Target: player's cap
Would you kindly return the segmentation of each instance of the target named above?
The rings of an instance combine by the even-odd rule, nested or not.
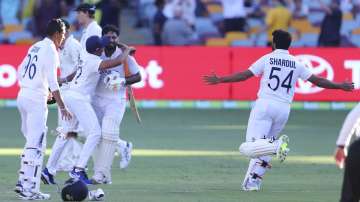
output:
[[[93,53],[97,50],[109,45],[110,43],[110,41],[108,37],[104,37],[100,38],[101,37],[95,35],[90,37],[86,40],[86,51],[89,53]]]
[[[91,4],[85,3],[81,4],[76,8],[76,12],[77,11],[89,12],[90,14],[94,14],[96,9],[96,6]]]
[[[72,178],[66,181],[64,186],[62,189],[61,193],[61,197],[63,201],[82,201],[86,199],[88,195],[88,189],[86,184],[80,180],[78,179],[72,179]]]

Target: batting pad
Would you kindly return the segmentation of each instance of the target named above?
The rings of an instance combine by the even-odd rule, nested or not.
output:
[[[105,116],[102,121],[102,137],[93,154],[94,165],[94,169],[95,173],[93,179],[101,183],[104,179],[110,181],[111,181],[111,167],[112,163],[115,153],[117,145],[117,142],[119,138],[119,126],[121,121],[119,121],[109,116]]]
[[[117,141],[110,140],[105,138],[102,138],[98,146],[96,163],[95,168],[95,172],[93,178],[96,181],[100,183],[107,183],[111,182],[111,168],[115,153],[117,145]],[[104,137],[107,134],[103,134]]]
[[[23,158],[21,162],[22,163],[21,168],[22,175],[23,179],[23,185],[24,189],[33,191],[34,192],[39,192],[40,188],[40,178],[41,170],[43,159],[44,156],[42,151],[36,148],[25,148],[23,155]]]
[[[276,154],[277,149],[278,145],[274,142],[270,142],[272,141],[269,139],[259,139],[252,142],[245,142],[240,145],[239,150],[241,154],[246,156],[250,158],[257,158],[263,156]]]

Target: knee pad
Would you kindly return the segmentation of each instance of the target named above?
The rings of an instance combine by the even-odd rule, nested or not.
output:
[[[257,158],[263,156],[276,154],[276,152],[277,146],[271,140],[267,139],[259,139],[252,142],[245,142],[240,145],[239,149],[240,153],[248,157],[253,158]]]

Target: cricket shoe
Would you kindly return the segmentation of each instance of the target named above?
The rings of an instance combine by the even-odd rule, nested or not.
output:
[[[123,169],[127,168],[130,163],[132,155],[132,152],[133,146],[132,142],[127,142],[126,147],[122,148],[121,146],[119,150],[120,150],[121,159],[120,162],[120,168]]]
[[[54,175],[50,174],[47,168],[44,168],[41,174],[41,179],[44,184],[50,184],[54,185],[58,183],[55,182]]]
[[[246,191],[259,191],[261,186],[261,179],[257,178],[258,179],[253,179],[250,175],[245,181],[242,187],[243,190]]]
[[[14,191],[19,194],[20,193],[24,191],[23,186],[21,183],[21,181],[18,181],[15,186]]]
[[[74,168],[70,173],[69,171],[69,175],[71,178],[75,178],[79,179],[84,182],[84,183],[88,185],[88,184],[92,184],[92,181],[89,179],[85,170],[81,170],[81,169]]]
[[[290,150],[288,147],[289,141],[289,137],[286,135],[282,135],[281,137],[280,135],[279,142],[279,146],[277,150],[276,154],[277,158],[281,161],[280,162],[286,161],[285,160]]]
[[[18,196],[21,200],[49,200],[50,198],[50,194],[47,194],[39,192],[23,191],[19,193]]]
[[[91,179],[92,184],[112,184],[112,183],[111,179],[109,179],[102,174],[103,173],[98,172],[97,171]]]

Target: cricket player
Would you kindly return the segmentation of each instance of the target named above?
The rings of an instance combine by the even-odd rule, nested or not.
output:
[[[130,56],[125,60],[129,69],[125,71],[123,64],[107,70],[101,71],[101,76],[96,89],[93,101],[93,106],[96,112],[101,125],[102,133],[101,139],[97,149],[94,153],[94,175],[92,178],[94,183],[108,184],[111,183],[111,168],[115,151],[119,147],[121,157],[120,168],[126,168],[131,160],[132,142],[127,142],[119,138],[120,130],[120,126],[125,110],[126,106],[125,84],[127,86],[140,81],[141,77],[139,72],[138,65],[134,57]],[[102,35],[109,38],[111,43],[105,47],[104,51],[101,57],[103,59],[110,59],[115,58],[122,54],[122,49],[118,48],[119,35],[119,31],[114,25],[106,25],[102,31]],[[126,77],[126,71],[129,71],[130,75]],[[125,85],[120,85],[120,84],[124,83]]]
[[[60,19],[53,19],[48,24],[46,29],[47,37],[31,46],[28,51],[26,56],[20,65],[18,74],[20,89],[17,99],[17,104],[21,117],[21,130],[26,140],[25,145],[21,159],[21,167],[19,173],[19,180],[15,188],[15,192],[17,192],[19,197],[24,200],[46,200],[50,198],[49,194],[40,193],[40,174],[46,147],[46,137],[47,129],[46,124],[48,112],[47,107],[48,89],[50,88],[51,92],[57,103],[63,119],[71,119],[71,115],[65,106],[59,90],[59,86],[57,82],[57,69],[59,65],[59,56],[57,50],[64,39],[65,29],[64,22]]]
[[[360,171],[359,173],[360,167],[360,140],[359,138],[353,142],[350,146],[349,148],[347,157],[345,161],[345,169],[342,187],[341,197],[340,202],[358,202],[360,199]]]
[[[352,135],[360,136],[360,103],[359,103],[350,111],[346,117],[339,134],[338,138],[336,142],[337,147],[335,153],[335,157],[336,163],[341,169],[344,165],[345,159],[346,158],[345,153],[345,146],[348,145],[351,139]]]
[[[64,125],[64,133],[72,131],[76,128],[78,123],[82,126],[84,135],[86,136],[86,140],[80,153],[79,158],[75,165],[74,169],[70,172],[70,176],[74,178],[78,178],[88,184],[92,183],[87,177],[85,170],[86,165],[96,146],[99,142],[101,137],[101,128],[93,108],[91,105],[91,100],[95,92],[96,86],[100,76],[100,72],[106,69],[118,66],[124,62],[131,50],[130,48],[125,50],[124,53],[115,58],[107,60],[102,60],[100,57],[105,46],[109,43],[109,39],[105,38],[100,38],[97,36],[90,36],[86,42],[86,49],[87,53],[84,57],[84,61],[83,65],[79,67],[73,80],[69,84],[69,89],[64,92],[64,98],[65,102],[76,119],[72,120],[71,122],[67,121]]]
[[[83,50],[79,42],[69,33],[70,25],[67,21],[63,20],[66,28],[65,39],[62,44],[60,48],[60,76],[59,83],[61,83],[61,88],[62,92],[63,92],[69,89],[69,82],[75,75],[77,68],[82,65],[82,52]],[[58,135],[55,141],[50,155],[46,166],[43,170],[41,176],[42,181],[46,184],[56,184],[53,177],[56,173],[59,163],[61,163],[60,158],[62,156],[67,159],[68,162],[74,162],[75,160],[73,154],[65,156],[63,153],[65,145],[72,148],[75,146],[69,144],[75,144],[75,141],[70,141],[66,140],[77,136],[78,127],[74,131],[70,131],[64,134],[63,127],[63,120],[59,117],[57,131]]]
[[[354,87],[353,83],[345,82],[339,83],[335,83],[323,78],[314,75],[302,64],[293,56],[288,52],[291,42],[291,36],[288,32],[281,30],[276,30],[272,33],[273,39],[273,47],[274,51],[262,57],[252,64],[248,70],[228,76],[220,77],[214,74],[208,76],[204,76],[204,81],[211,85],[222,83],[239,82],[244,81],[254,76],[261,76],[260,87],[257,100],[250,114],[246,135],[246,141],[239,146],[240,153],[251,158],[248,169],[243,182],[243,190],[248,191],[255,191],[259,190],[265,173],[270,167],[271,155],[276,154],[282,163],[290,150],[287,147],[289,141],[288,137],[284,135],[278,138],[279,133],[282,131],[288,119],[290,111],[290,105],[293,99],[295,86],[296,81],[300,78],[308,81],[319,87],[333,89],[340,89],[346,91],[352,91]]]
[[[90,4],[86,3],[83,3],[78,6],[76,10],[77,12],[77,20],[82,27],[83,27],[83,31],[80,42],[81,46],[85,49],[86,49],[86,41],[90,36],[94,36],[95,35],[101,37],[102,30],[95,20],[95,13],[96,9],[95,5]]]
[[[335,151],[335,156],[336,164],[341,168],[345,167],[345,169],[342,187],[342,192],[340,202],[356,202],[360,200],[360,177],[359,173],[360,165],[360,142],[359,137],[350,145],[346,157],[345,152],[345,148],[350,142],[353,135],[360,136],[360,102],[350,111],[345,120],[340,131],[338,138],[336,143],[337,147]]]

